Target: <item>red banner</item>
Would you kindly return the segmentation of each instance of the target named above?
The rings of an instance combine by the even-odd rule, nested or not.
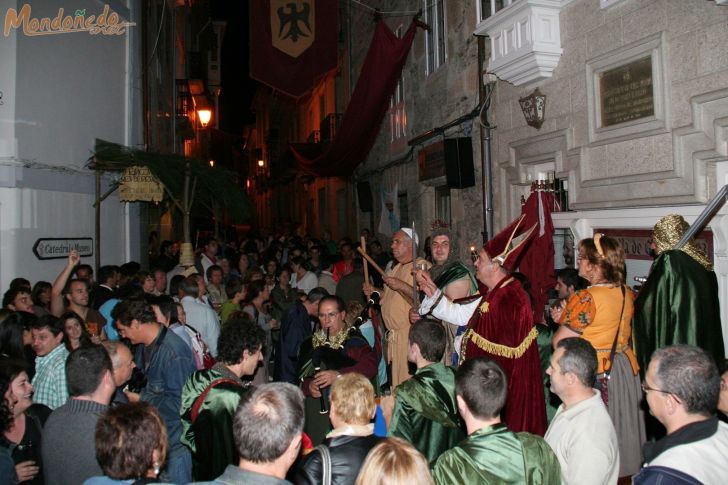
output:
[[[250,6],[250,76],[259,81],[296,98],[301,97],[324,75],[337,67],[338,17],[338,0],[252,0]]]
[[[399,80],[418,27],[426,28],[425,24],[414,19],[402,38],[398,38],[380,18],[377,23],[374,35],[351,98],[334,141],[322,155],[313,159],[308,159],[291,146],[291,150],[297,159],[301,170],[318,176],[350,176],[356,167],[366,158],[378,135],[382,121],[388,110],[391,97]]]

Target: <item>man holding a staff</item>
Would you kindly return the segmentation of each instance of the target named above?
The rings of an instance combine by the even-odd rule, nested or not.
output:
[[[361,248],[359,250],[365,258],[383,277],[385,286],[381,293],[380,303],[385,326],[389,330],[387,355],[392,367],[392,389],[410,377],[407,357],[408,353],[409,314],[411,308],[419,306],[419,302],[415,305],[413,273],[414,269],[429,269],[430,264],[422,258],[416,258],[416,268],[412,264],[417,252],[418,236],[412,229],[404,227],[393,235],[391,250],[396,263],[386,275]],[[368,299],[374,291],[380,291],[365,281],[362,289]]]

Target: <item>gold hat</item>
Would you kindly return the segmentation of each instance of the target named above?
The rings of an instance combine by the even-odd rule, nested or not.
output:
[[[675,249],[676,244],[690,227],[682,216],[675,214],[670,214],[660,219],[654,226],[653,237],[656,249],[658,255],[665,251]],[[684,252],[690,256],[709,271],[712,271],[712,264],[704,251],[699,248],[695,243],[693,238],[679,250]]]

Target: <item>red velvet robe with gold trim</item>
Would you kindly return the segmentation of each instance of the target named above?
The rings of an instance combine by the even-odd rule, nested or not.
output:
[[[463,340],[464,360],[483,355],[495,360],[504,370],[508,379],[508,393],[505,407],[501,414],[502,420],[507,424],[509,429],[515,432],[526,431],[543,436],[547,427],[543,384],[537,342],[536,338],[530,337],[534,326],[529,297],[516,279],[506,276],[492,291],[479,282],[479,289],[484,296],[468,323],[468,332]],[[510,358],[487,351],[476,344],[483,341],[470,332],[474,332],[491,343],[516,348],[520,346],[526,339],[533,338],[521,357]]]

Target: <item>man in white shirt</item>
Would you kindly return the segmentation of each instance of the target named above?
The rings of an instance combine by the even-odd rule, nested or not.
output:
[[[198,300],[199,290],[197,279],[194,275],[184,279],[180,285],[180,289],[182,296],[180,302],[184,309],[186,316],[186,323],[198,331],[207,345],[212,355],[217,357],[217,346],[220,329],[220,323],[217,315],[213,309],[208,305],[202,303]]]
[[[554,451],[561,466],[562,485],[609,485],[617,483],[619,471],[619,449],[615,430],[599,391],[593,388],[597,367],[597,353],[587,340],[576,337],[563,339],[559,341],[551,358],[547,373],[550,377],[552,391],[559,396],[563,403],[558,409],[545,435],[545,439]]]
[[[308,266],[307,263],[303,257],[298,256],[291,259],[290,264],[293,273],[291,281],[291,287],[298,290],[302,291],[307,294],[313,289],[318,286],[318,279],[314,273],[308,270]]]

